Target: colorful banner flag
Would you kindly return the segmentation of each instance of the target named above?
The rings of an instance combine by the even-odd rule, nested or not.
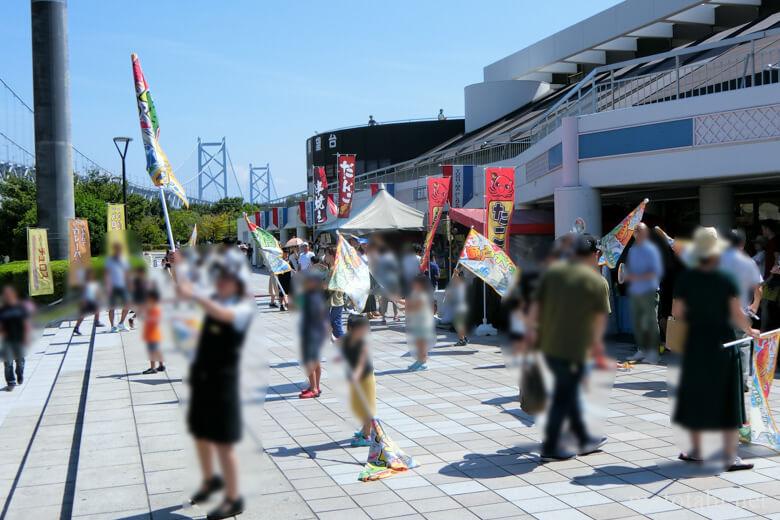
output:
[[[54,293],[54,281],[50,266],[49,250],[47,236],[47,230],[42,228],[27,228],[28,252],[28,280],[29,296],[49,295]]]
[[[459,258],[459,264],[471,272],[493,288],[502,298],[508,293],[518,269],[503,249],[472,228],[467,237]]]
[[[279,227],[284,228],[288,223],[288,209],[287,207],[283,207],[282,209],[281,207],[281,226]]]
[[[334,195],[330,193],[327,196],[327,209],[330,216],[336,217],[338,214],[338,208],[336,203],[334,199]]]
[[[350,214],[354,191],[355,169],[356,156],[353,154],[337,154],[337,161],[338,181],[339,183],[338,218],[349,218]]]
[[[780,452],[780,431],[773,417],[769,401],[769,395],[773,381],[777,362],[778,348],[780,344],[780,329],[762,334],[758,340],[753,340],[752,374],[751,378],[749,407],[750,439],[751,443],[764,444]]]
[[[339,234],[336,254],[331,277],[328,284],[328,289],[343,292],[353,301],[355,308],[360,311],[364,308],[369,295],[370,287],[370,277],[368,265],[363,260],[357,252],[348,242],[343,235]]]
[[[372,418],[371,443],[369,449],[367,461],[357,480],[364,481],[374,481],[385,478],[397,473],[418,467],[417,462],[398,447],[385,431],[380,419]]]
[[[248,228],[265,262],[274,274],[281,274],[291,270],[290,265],[284,260],[281,248],[275,237],[249,221],[248,217],[244,213],[244,218]]]
[[[474,192],[474,178],[475,166],[469,165],[442,165],[442,175],[451,179],[450,200],[451,206],[457,208],[462,208],[473,198]]]
[[[444,207],[449,197],[450,183],[450,179],[442,177],[429,177],[427,180],[428,198],[428,221],[429,229],[424,242],[424,251],[420,268],[423,272],[427,270],[430,259],[430,253],[437,228],[441,219]]]
[[[147,165],[147,171],[154,185],[171,191],[182,200],[185,206],[189,208],[189,203],[184,189],[175,176],[169,161],[159,144],[160,126],[154,103],[137,55],[133,53],[131,58],[141,129]]]
[[[264,229],[269,229],[271,224],[270,211],[271,210],[267,210],[262,212],[262,222],[260,227]]]
[[[611,269],[615,268],[626,246],[632,237],[635,229],[642,219],[647,204],[650,199],[645,199],[633,210],[613,229],[601,239],[602,255],[599,264],[605,264]]]
[[[279,227],[279,207],[275,207],[271,209],[271,222],[274,227],[278,229]]]
[[[197,244],[197,224],[194,224],[193,229],[188,241],[187,246],[192,248],[196,246]]]
[[[514,201],[514,179],[515,169],[511,167],[491,167],[485,169],[486,219],[486,236],[490,241],[507,251],[509,243],[509,227],[513,211]]]
[[[308,201],[299,201],[298,206],[298,218],[299,222],[305,225],[309,224],[307,209]]]
[[[371,183],[370,186],[371,194],[372,198],[378,193],[380,189],[385,189],[386,192],[392,196],[396,195],[395,194],[395,183]]]
[[[254,222],[257,226],[262,227],[262,212],[258,211],[257,210],[254,214]]]
[[[324,224],[327,220],[327,206],[328,202],[327,191],[327,182],[325,168],[320,166],[321,167],[314,167],[314,213],[315,223],[318,225]]]
[[[81,219],[69,219],[68,223],[69,227],[69,252],[68,256],[69,264],[69,281],[70,285],[77,285],[82,283],[81,272],[86,268],[90,267],[91,263],[90,237],[89,232],[88,221]]]

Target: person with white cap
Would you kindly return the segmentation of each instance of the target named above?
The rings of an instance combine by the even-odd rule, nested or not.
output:
[[[300,251],[299,253],[298,260],[300,271],[307,271],[311,267],[312,263],[311,259],[315,256],[313,252],[310,251],[310,247],[308,243],[304,242],[300,247]]]
[[[240,387],[240,356],[245,337],[256,307],[247,295],[249,272],[244,255],[236,255],[226,252],[215,263],[211,271],[216,277],[215,295],[211,297],[195,292],[188,281],[178,280],[178,297],[191,300],[204,309],[205,317],[189,377],[191,389],[190,405],[187,417],[188,428],[194,438],[203,478],[202,486],[191,498],[191,504],[204,503],[214,493],[225,489],[224,501],[206,517],[212,520],[232,517],[242,513],[245,505],[238,488],[238,463],[233,446],[240,441],[242,434]],[[215,473],[213,461],[216,454],[222,470],[222,478]]]
[[[692,449],[679,455],[680,459],[687,462],[699,462],[703,460],[701,445],[701,431],[719,430],[724,432],[724,464],[727,471],[752,469],[753,465],[742,461],[737,455],[738,431],[745,421],[745,413],[740,351],[731,347],[724,349],[723,345],[735,339],[735,327],[752,337],[757,337],[758,331],[754,330],[740,303],[740,291],[734,279],[719,268],[720,257],[727,244],[719,237],[716,228],[700,227],[694,233],[690,254],[694,266],[680,275],[675,284],[672,316],[687,323],[687,334],[683,350],[681,374],[673,420],[688,430],[691,438]]]

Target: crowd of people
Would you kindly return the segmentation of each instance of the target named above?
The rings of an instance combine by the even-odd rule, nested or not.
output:
[[[628,362],[659,363],[669,318],[686,325],[682,346],[681,374],[672,420],[689,431],[691,447],[678,455],[681,461],[694,463],[703,461],[702,431],[723,431],[723,461],[728,472],[753,468],[736,454],[740,431],[746,427],[745,396],[751,348],[724,348],[728,342],[777,327],[780,316],[780,250],[774,222],[763,222],[762,235],[754,240],[752,256],[745,251],[747,238],[739,229],[722,238],[714,228],[698,227],[690,241],[675,239],[639,223],[617,273],[617,282],[626,286],[636,347]],[[350,387],[350,404],[360,426],[349,443],[355,447],[370,445],[372,419],[376,410],[376,380],[369,341],[371,328],[402,320],[412,358],[408,371],[427,371],[429,352],[436,344],[436,325],[441,322],[435,297],[440,271],[433,257],[424,272],[421,246],[407,243],[400,252],[376,236],[369,241],[352,235],[348,239],[371,272],[371,290],[362,308],[342,291],[327,289],[336,266],[337,248],[326,244],[314,252],[308,243],[283,248],[283,256],[293,270],[269,278],[270,306],[285,311],[294,308],[299,312],[301,364],[308,382],[299,399],[321,397],[322,349],[329,342],[335,344],[346,365]],[[613,272],[603,269],[601,243],[591,235],[570,233],[556,240],[539,274],[519,277],[503,303],[507,318],[507,348],[516,355],[541,357],[552,379],[540,456],[542,460],[563,460],[598,452],[608,438],[590,433],[583,417],[582,387],[593,369],[612,364],[604,343],[614,295]],[[177,304],[185,301],[201,309],[205,317],[199,331],[188,380],[192,391],[186,423],[194,437],[203,480],[190,502],[200,504],[221,490],[225,498],[207,518],[227,518],[243,511],[234,446],[242,437],[239,357],[256,309],[249,283],[251,249],[227,243],[204,252],[191,248],[167,254],[163,267],[175,287]],[[101,280],[92,268],[80,273],[79,312],[73,335],[80,335],[85,317],[94,316],[94,330],[110,334],[131,330],[139,319],[150,362],[143,375],[166,371],[161,349],[163,316],[161,292],[142,265],[133,269],[120,243],[113,244]],[[1,291],[0,330],[7,391],[24,382],[25,347],[30,343],[32,308],[10,285]],[[458,347],[469,344],[471,276],[458,267],[452,272],[443,297]],[[576,447],[561,440],[565,424],[574,436]],[[108,326],[99,321],[101,310],[107,310]],[[672,292],[668,309],[662,303],[668,290]]]

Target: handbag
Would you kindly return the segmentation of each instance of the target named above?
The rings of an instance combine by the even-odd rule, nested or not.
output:
[[[547,401],[547,395],[541,368],[536,354],[530,356],[525,360],[521,369],[520,394],[520,407],[523,412],[530,415],[535,415],[544,411]]]
[[[667,318],[666,337],[666,347],[673,352],[681,354],[684,350],[688,334],[688,326],[686,320],[677,320],[671,316]]]

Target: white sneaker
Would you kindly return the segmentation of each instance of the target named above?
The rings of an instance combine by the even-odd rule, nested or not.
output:
[[[119,331],[119,330],[116,326],[112,326],[110,330],[111,333],[115,333]]]
[[[118,326],[118,330],[121,332],[125,332],[129,330],[125,325],[124,323],[120,323]]]
[[[642,350],[638,350],[635,354],[628,358],[628,361],[634,361],[638,362],[644,360],[645,358],[645,354]]]

